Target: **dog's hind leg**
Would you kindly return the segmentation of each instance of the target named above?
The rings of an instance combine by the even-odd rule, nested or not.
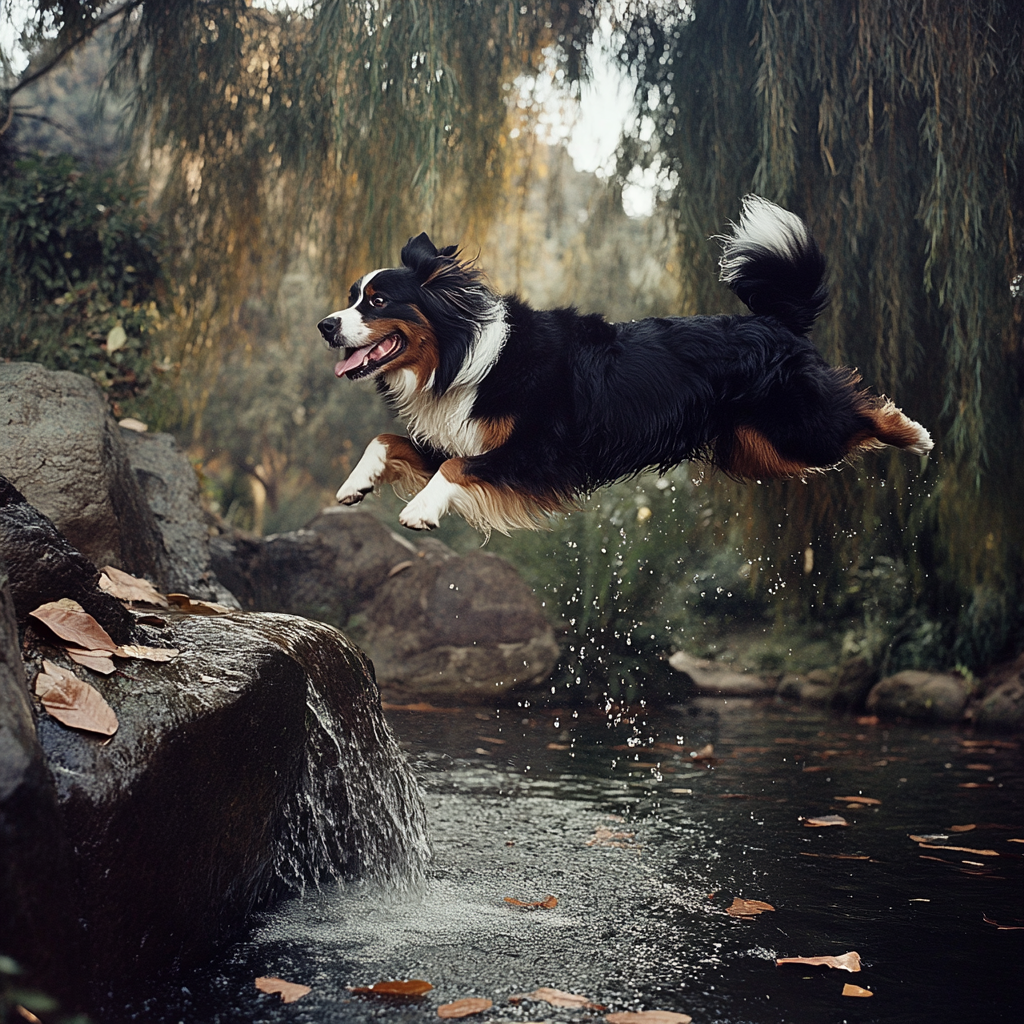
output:
[[[355,505],[379,485],[390,483],[410,494],[420,491],[430,479],[434,468],[422,452],[416,448],[408,438],[393,434],[382,434],[370,442],[355,468],[338,491],[336,497],[340,504]]]

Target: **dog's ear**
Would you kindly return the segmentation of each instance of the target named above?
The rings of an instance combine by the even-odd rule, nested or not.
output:
[[[401,251],[401,259],[403,264],[410,269],[418,273],[432,269],[435,262],[442,254],[433,244],[427,234],[424,232],[410,239]]]

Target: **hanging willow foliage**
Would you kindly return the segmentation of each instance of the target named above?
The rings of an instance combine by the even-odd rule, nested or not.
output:
[[[689,312],[721,308],[725,292],[715,282],[714,254],[706,239],[737,213],[739,197],[752,190],[796,211],[808,221],[830,259],[833,300],[814,336],[826,357],[858,366],[868,384],[890,394],[909,414],[930,426],[938,446],[924,472],[904,457],[873,457],[864,467],[811,482],[742,488],[749,542],[771,551],[774,570],[805,603],[825,602],[866,550],[897,555],[913,567],[918,595],[948,627],[945,652],[974,667],[1001,653],[1021,627],[1024,478],[1017,455],[1021,447],[1024,191],[1024,9],[1018,0],[906,0],[821,3],[817,0],[694,0],[672,12],[662,3],[634,0],[621,11],[619,61],[637,79],[638,126],[622,147],[622,176],[638,164],[659,167],[666,190],[665,206],[676,220]],[[802,553],[808,546],[815,550],[815,572],[804,577]]]

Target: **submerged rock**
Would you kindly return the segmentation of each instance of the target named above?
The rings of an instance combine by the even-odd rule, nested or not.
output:
[[[911,670],[906,670],[880,680],[871,690],[866,701],[867,710],[875,714],[938,721],[954,721],[960,718],[969,696],[965,681],[957,675]]]

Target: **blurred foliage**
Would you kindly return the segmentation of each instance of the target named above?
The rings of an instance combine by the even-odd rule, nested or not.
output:
[[[31,359],[52,369],[71,370],[89,375],[103,387],[112,401],[125,402],[144,393],[153,381],[153,336],[162,323],[158,302],[161,280],[158,260],[159,236],[141,205],[141,192],[109,173],[82,169],[70,155],[20,161],[0,189],[0,358]]]
[[[825,357],[859,367],[867,383],[892,395],[899,406],[929,427],[938,446],[925,467],[899,454],[870,456],[863,468],[813,480],[719,490],[746,505],[744,543],[785,579],[789,615],[827,610],[847,591],[848,578],[877,555],[905,565],[920,627],[906,655],[919,664],[961,663],[976,668],[1020,645],[1024,621],[1024,475],[1012,454],[1021,447],[1024,322],[1022,230],[1024,205],[1024,8],[1015,0],[959,0],[926,6],[915,0],[852,7],[795,0],[696,0],[676,10],[650,0],[632,0],[620,8],[618,60],[636,82],[637,121],[620,151],[620,176],[624,181],[638,166],[652,169],[664,186],[663,208],[674,224],[686,313],[724,306],[707,238],[738,212],[738,197],[753,190],[805,216],[830,260],[833,300],[815,333]],[[799,553],[811,546],[817,554],[817,572],[804,578]]]

